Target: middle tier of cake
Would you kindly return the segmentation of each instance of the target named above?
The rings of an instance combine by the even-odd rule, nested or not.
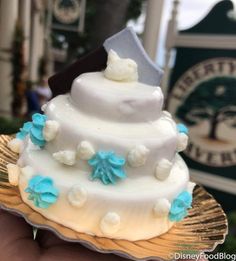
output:
[[[49,120],[56,121],[59,125],[59,129],[55,138],[51,141],[47,143],[45,148],[53,155],[63,155],[64,152],[77,152],[82,142],[86,142],[90,144],[92,148],[95,152],[102,151],[112,151],[116,154],[126,159],[125,169],[128,176],[137,177],[141,175],[154,175],[157,165],[160,161],[164,159],[172,162],[176,154],[178,138],[178,131],[174,122],[169,114],[162,112],[160,117],[155,121],[148,121],[131,123],[125,122],[122,123],[114,121],[97,118],[80,111],[79,107],[73,103],[70,95],[61,95],[50,101],[44,110],[45,114]],[[87,161],[76,156],[76,159],[73,165],[79,169],[85,171],[90,171]]]

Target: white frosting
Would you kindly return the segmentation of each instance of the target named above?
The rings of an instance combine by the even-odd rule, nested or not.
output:
[[[64,165],[69,165],[71,166],[75,164],[76,160],[76,152],[74,151],[69,150],[66,150],[62,151],[58,151],[60,152],[53,153],[53,157],[58,161],[61,163],[66,164]]]
[[[81,207],[84,205],[87,199],[87,190],[80,185],[75,185],[69,190],[68,195],[68,200],[69,202],[72,206],[80,208]]]
[[[57,121],[51,120],[47,120],[43,129],[43,135],[46,141],[50,141],[54,139],[56,136],[58,132],[59,128],[59,123]]]
[[[46,110],[48,103],[46,103],[41,106],[41,110],[44,112]]]
[[[166,117],[172,118],[172,117],[171,113],[165,110],[162,112]]]
[[[8,165],[7,163],[8,179],[10,184],[14,186],[17,186],[18,184],[20,172],[20,169],[17,165],[9,163]]]
[[[102,219],[100,225],[101,231],[106,235],[111,235],[115,233],[119,230],[120,226],[120,216],[116,213],[112,212],[108,212]]]
[[[22,168],[21,169],[21,176],[27,179],[30,179],[35,173],[34,169],[30,166],[29,165]]]
[[[155,217],[160,217],[167,216],[169,212],[171,206],[170,202],[166,199],[164,198],[160,198],[162,199],[158,199],[153,208],[153,212]]]
[[[138,79],[138,70],[137,65],[135,61],[131,59],[123,59],[119,57],[115,51],[111,50],[110,50],[108,54],[107,66],[104,72],[104,76],[108,79],[116,81],[125,81],[123,82],[137,81]]]
[[[137,145],[128,153],[128,157],[127,158],[130,165],[130,166],[134,167],[138,167],[142,166],[146,163],[149,152],[149,148],[148,150],[144,145]]]
[[[80,111],[68,95],[60,95],[53,99],[49,104],[46,111],[46,115],[52,120],[57,121],[60,125],[60,130],[57,136],[53,141],[46,144],[45,148],[52,154],[60,150],[72,150],[77,151],[78,144],[82,141],[88,141],[92,144],[96,151],[100,150],[109,151],[114,151],[116,154],[127,158],[128,152],[137,145],[141,144],[150,150],[145,165],[136,168],[130,167],[130,166],[127,160],[127,166],[126,173],[134,178],[145,175],[149,175],[154,176],[156,165],[163,157],[171,161],[176,154],[177,138],[177,134],[176,125],[173,120],[166,117],[161,117],[155,121],[133,122],[117,122],[115,121],[102,119],[98,117],[93,117],[84,112]],[[88,171],[90,170],[86,161],[80,160],[77,156],[77,162],[76,166],[81,170]]]
[[[15,138],[11,140],[10,140],[7,145],[12,151],[16,153],[20,153],[21,152],[23,148],[23,144],[24,142],[22,140]]]
[[[157,179],[162,180],[162,181],[166,179],[169,176],[173,163],[166,159],[161,159],[158,163],[156,167],[155,175]]]
[[[178,133],[177,149],[177,152],[181,152],[181,151],[185,150],[188,144],[188,136],[184,133]]]
[[[119,182],[115,185],[104,185],[99,181],[90,181],[91,170],[85,171],[79,169],[76,165],[69,167],[64,167],[56,162],[46,150],[31,150],[27,147],[21,156],[21,160],[26,165],[34,166],[34,172],[52,178],[54,185],[60,192],[60,196],[55,204],[47,209],[40,209],[34,206],[33,202],[28,199],[28,194],[24,191],[27,186],[30,179],[23,175],[20,176],[20,182],[19,186],[23,200],[31,207],[43,215],[47,218],[79,232],[92,234],[98,236],[104,236],[100,228],[100,223],[105,214],[109,212],[113,212],[118,213],[122,221],[120,225],[120,229],[114,234],[110,235],[106,235],[106,237],[131,240],[130,241],[150,238],[166,232],[173,224],[165,217],[156,219],[153,213],[153,208],[158,199],[165,198],[170,202],[180,193],[187,188],[189,180],[188,170],[182,159],[178,155],[173,162],[173,166],[169,176],[164,182],[158,182],[152,172],[152,175],[144,175],[133,178],[129,176],[121,182]],[[83,207],[77,208],[71,205],[68,200],[68,192],[76,183],[86,189],[88,197]]]
[[[77,150],[77,155],[80,159],[85,160],[89,160],[95,153],[95,151],[91,143],[87,141],[83,141],[78,145]]]
[[[189,182],[187,187],[187,191],[191,194],[193,193],[194,188],[196,185],[197,184],[193,182]]]
[[[151,86],[134,81],[129,81],[134,77],[132,65],[129,70],[118,67],[123,63],[125,67],[129,67],[127,61],[111,55],[110,70],[113,80],[106,79],[102,72],[84,74],[75,79],[72,85],[71,94],[58,96],[50,101],[45,109],[46,116],[60,125],[60,129],[52,141],[46,143],[45,147],[37,150],[27,138],[18,163],[21,167],[30,166],[34,169],[22,168],[19,180],[19,189],[24,202],[50,220],[81,233],[86,233],[100,237],[104,236],[117,239],[135,240],[148,239],[165,233],[174,225],[168,218],[167,214],[168,204],[164,199],[170,202],[183,191],[189,188],[189,177],[188,170],[184,162],[176,153],[177,143],[180,139],[175,123],[170,116],[162,112],[163,96],[160,87]],[[87,161],[98,150],[105,151],[113,151],[117,155],[127,159],[124,169],[127,177],[113,185],[105,185],[99,180],[90,180],[92,170]],[[56,203],[47,209],[39,208],[28,198],[29,194],[25,190],[33,173],[49,177],[53,180],[54,185],[59,191],[60,195]],[[157,163],[161,163],[162,159],[168,160],[158,166],[165,179],[160,181],[156,179],[155,174]],[[114,77],[122,77],[122,81],[114,80]],[[111,69],[114,64],[118,64],[115,70]],[[174,163],[171,168],[167,161]],[[112,158],[108,163],[113,164]],[[63,164],[71,165],[69,168]]]
[[[86,73],[81,75],[73,81],[71,92],[71,98],[73,103],[77,108],[75,109],[87,115],[103,120],[107,120],[121,123],[126,122],[131,123],[136,122],[155,121],[161,116],[164,97],[161,88],[156,86],[151,86],[138,82],[125,82],[111,81],[105,78],[101,72],[95,72],[93,73]],[[54,99],[48,104],[50,105],[56,99]],[[66,109],[66,107],[62,105],[62,109]],[[48,106],[46,111],[48,111]]]

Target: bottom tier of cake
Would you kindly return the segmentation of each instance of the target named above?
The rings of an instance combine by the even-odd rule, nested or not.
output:
[[[186,212],[184,208],[184,204],[178,206],[178,196],[185,192],[189,195],[192,195],[193,183],[189,182],[189,175],[188,170],[184,162],[178,154],[176,157],[175,162],[169,177],[164,181],[159,181],[153,176],[145,176],[134,179],[128,178],[114,185],[105,185],[98,181],[91,181],[89,177],[90,173],[83,172],[74,167],[62,165],[53,159],[47,151],[43,150],[32,150],[29,145],[25,150],[18,162],[21,169],[19,179],[19,187],[22,198],[24,202],[47,218],[63,225],[76,231],[90,234],[102,237],[106,237],[120,239],[126,239],[131,241],[151,238],[164,233],[169,230],[174,223],[175,219],[171,212],[174,201],[179,212],[177,216],[181,216],[181,211]]]

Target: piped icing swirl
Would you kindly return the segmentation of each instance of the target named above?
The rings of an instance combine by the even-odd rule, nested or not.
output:
[[[123,82],[137,81],[138,79],[138,68],[137,64],[134,60],[130,59],[124,59],[120,58],[116,52],[112,50],[110,50],[108,54],[107,66],[104,72],[104,75],[107,79],[115,81],[125,81]]]

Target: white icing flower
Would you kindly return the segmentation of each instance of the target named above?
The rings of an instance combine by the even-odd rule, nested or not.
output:
[[[184,133],[178,133],[177,149],[177,152],[181,152],[181,151],[185,150],[188,144],[188,136]]]
[[[108,212],[102,219],[100,224],[100,228],[103,233],[106,234],[112,234],[116,233],[119,229],[120,225],[120,217],[117,213],[113,212]]]
[[[35,173],[34,169],[30,166],[26,166],[22,168],[21,169],[21,175],[25,177],[26,179],[30,179]]]
[[[192,182],[188,182],[187,189],[187,190],[191,195],[193,192],[193,190],[196,184],[197,183]]]
[[[46,141],[50,141],[54,139],[56,136],[58,132],[59,128],[59,123],[56,121],[52,120],[48,120],[48,122],[47,120],[43,129],[43,135]]]
[[[107,66],[104,72],[105,77],[111,80],[118,81],[125,81],[129,82],[132,81],[136,81],[138,80],[138,76],[137,65],[135,61],[131,59],[123,59],[119,57],[115,51],[111,50],[110,50],[108,54]]]
[[[160,217],[167,216],[169,212],[171,205],[169,201],[167,199],[163,198],[162,199],[158,199],[153,208],[153,212],[155,217]]]
[[[138,145],[129,151],[128,156],[127,158],[130,165],[130,166],[135,167],[139,167],[145,164],[149,153],[149,149],[148,149],[143,145]]]
[[[76,185],[72,187],[68,193],[67,197],[70,204],[75,207],[82,207],[85,203],[87,199],[87,191],[86,189],[79,185]]]
[[[80,159],[85,160],[89,160],[95,153],[95,151],[92,145],[87,141],[83,141],[78,145],[77,150],[77,155]]]
[[[62,151],[58,151],[60,152],[53,153],[53,157],[58,161],[61,163],[66,164],[64,165],[69,165],[71,166],[75,164],[76,160],[76,152],[74,151],[69,150],[66,150]]]
[[[162,180],[162,181],[168,178],[169,175],[172,167],[172,161],[171,163],[168,159],[162,158],[164,159],[161,159],[158,163],[156,167],[155,175],[158,180]]]
[[[23,144],[24,144],[23,140],[22,140],[15,138],[11,140],[10,140],[7,145],[9,149],[10,148],[13,152],[17,153],[20,153],[23,149]]]
[[[20,170],[20,169],[17,165],[9,163],[8,165],[7,163],[8,179],[10,184],[14,186],[17,186],[19,182]]]

